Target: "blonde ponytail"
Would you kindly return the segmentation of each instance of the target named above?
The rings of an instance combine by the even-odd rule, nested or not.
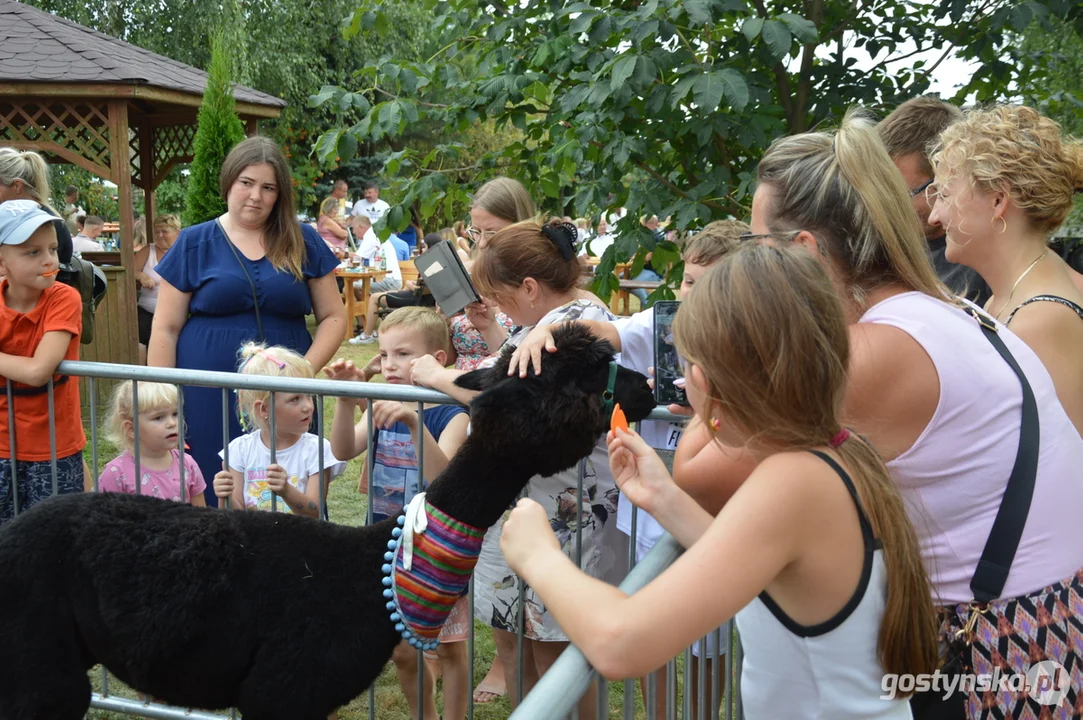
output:
[[[39,204],[52,209],[50,205],[50,189],[48,181],[48,166],[38,153],[30,151],[21,151],[11,148],[0,148],[0,184],[10,185],[16,180],[22,181],[28,194]]]
[[[858,302],[871,290],[893,283],[946,300],[951,297],[937,277],[928,256],[926,244],[903,179],[888,154],[871,121],[856,111],[848,112],[836,133],[817,132],[785,137],[774,142],[758,166],[759,183],[770,186],[774,192],[768,225],[772,231],[805,230],[814,234],[822,248],[850,286],[852,296]]]

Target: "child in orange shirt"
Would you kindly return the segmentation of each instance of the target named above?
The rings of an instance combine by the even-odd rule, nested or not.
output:
[[[61,360],[77,360],[82,316],[81,297],[76,289],[56,282],[58,241],[52,217],[31,200],[13,200],[0,203],[0,314],[0,525],[50,495],[82,491],[84,478],[82,451],[86,443],[82,426],[77,378],[54,374]],[[48,383],[53,378],[53,416],[55,420],[55,448],[50,438]],[[11,383],[14,411],[14,454],[5,382]],[[50,460],[54,453],[57,459],[55,481]]]

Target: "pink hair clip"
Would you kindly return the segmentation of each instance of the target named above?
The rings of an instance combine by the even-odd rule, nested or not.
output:
[[[286,369],[286,364],[273,356],[265,349],[263,349],[258,352],[274,363],[281,369]]]

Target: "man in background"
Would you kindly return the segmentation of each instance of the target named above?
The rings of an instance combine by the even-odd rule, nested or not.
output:
[[[79,253],[88,252],[100,252],[104,251],[104,247],[97,240],[104,228],[104,220],[98,216],[91,215],[85,218],[83,228],[73,239],[73,252]]]
[[[78,189],[73,185],[68,185],[65,194],[64,222],[70,233],[74,236],[78,231],[76,224],[77,217],[87,214],[85,210],[78,206]]]
[[[947,240],[945,228],[930,225],[929,220],[932,208],[929,203],[926,191],[933,181],[934,173],[928,154],[930,147],[946,127],[964,117],[960,109],[935,97],[919,96],[903,103],[878,124],[877,129],[893,161],[900,172],[910,192],[912,204],[921,224],[929,249],[931,259],[938,276],[951,291],[968,299],[981,307],[992,294],[982,277],[971,268],[948,261],[945,256]]]
[[[363,215],[369,218],[371,224],[375,224],[389,209],[388,203],[379,199],[379,186],[373,181],[369,181],[363,184],[363,190],[364,196],[355,203],[352,210],[352,215]]]

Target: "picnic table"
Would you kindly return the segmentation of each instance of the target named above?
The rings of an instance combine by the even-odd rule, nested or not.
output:
[[[662,283],[659,281],[639,281],[624,279],[620,279],[619,288],[610,298],[610,309],[616,315],[632,315],[630,303],[631,291],[639,289],[650,291],[657,289]]]
[[[334,272],[335,277],[344,279],[343,298],[347,313],[347,321],[345,333],[345,340],[349,340],[353,335],[354,318],[359,317],[364,317],[367,309],[370,295],[370,286],[372,280],[380,281],[386,277],[388,271],[369,268],[344,266],[340,265]],[[360,299],[355,298],[353,281],[361,281],[362,285]]]

